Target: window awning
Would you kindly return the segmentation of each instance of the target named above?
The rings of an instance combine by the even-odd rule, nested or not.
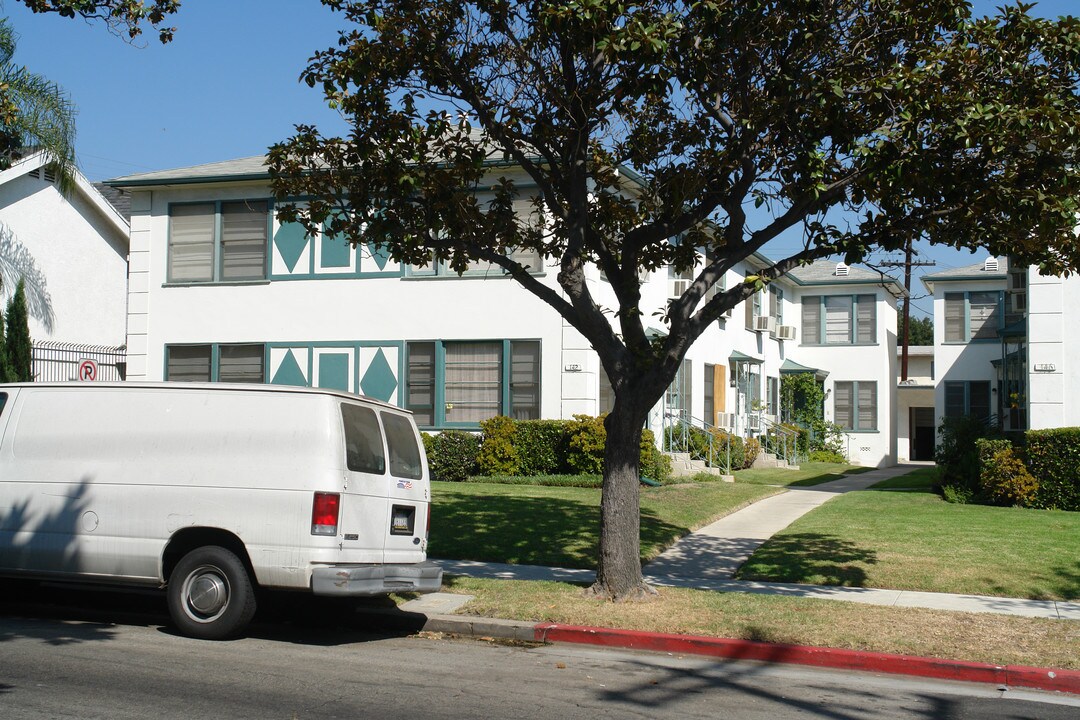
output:
[[[763,364],[763,360],[761,359],[750,356],[736,350],[732,352],[729,358],[729,362],[736,363]]]
[[[818,381],[823,382],[828,377],[829,372],[821,369],[805,366],[793,361],[789,359],[785,359],[781,365],[779,370],[781,374],[790,374],[813,373]]]
[[[1024,320],[1020,320],[1004,327],[997,332],[998,336],[1003,338],[1010,337],[1024,337],[1027,333],[1026,324]]]

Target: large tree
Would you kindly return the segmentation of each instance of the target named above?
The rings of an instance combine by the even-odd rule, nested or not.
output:
[[[360,242],[378,242],[398,261],[421,264],[437,256],[459,270],[476,259],[500,266],[586,337],[598,354],[616,393],[607,428],[596,594],[619,599],[646,594],[639,562],[638,449],[642,426],[696,338],[723,312],[803,262],[838,254],[855,263],[870,249],[900,249],[909,237],[960,247],[981,247],[1057,272],[1077,269],[1080,256],[1072,231],[1080,188],[1076,159],[1080,22],[1034,20],[1024,5],[1005,9],[1000,17],[973,20],[964,0],[638,0],[538,0],[524,4],[505,0],[323,0],[348,20],[337,46],[316,54],[304,74],[352,124],[347,137],[325,137],[308,125],[269,152],[278,199],[311,198],[304,206],[283,206],[280,216]],[[668,266],[696,270],[696,280],[665,311],[666,336],[645,331],[655,321],[641,305],[640,272]],[[724,272],[791,231],[801,233],[802,248],[723,292],[717,284]],[[559,269],[555,288],[513,260],[514,248],[534,249]],[[618,308],[601,308],[585,280],[589,265],[598,266],[615,292]],[[527,177],[529,188],[490,166],[493,158],[514,164]]]

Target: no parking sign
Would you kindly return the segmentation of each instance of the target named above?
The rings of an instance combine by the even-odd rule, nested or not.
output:
[[[80,359],[78,362],[77,376],[76,380],[84,382],[92,382],[96,380],[98,376],[98,364],[92,359]]]

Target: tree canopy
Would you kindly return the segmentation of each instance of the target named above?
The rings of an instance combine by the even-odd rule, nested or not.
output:
[[[142,34],[142,23],[148,23],[158,30],[160,42],[166,43],[172,40],[176,28],[164,24],[168,18],[180,9],[181,0],[18,0],[35,13],[55,13],[61,16],[70,18],[79,17],[86,20],[103,22],[114,32],[125,36],[132,41]]]
[[[458,271],[477,259],[499,265],[580,331],[596,350],[615,390],[615,408],[609,416],[598,591],[615,598],[641,587],[637,553],[636,447],[644,417],[669,384],[689,346],[721,313],[801,263],[835,254],[855,263],[871,249],[900,249],[910,237],[957,247],[982,247],[1056,273],[1080,269],[1080,252],[1073,234],[1080,180],[1076,163],[1080,21],[1033,19],[1024,4],[1004,8],[1000,17],[972,19],[965,0],[542,0],[525,4],[503,0],[323,0],[347,19],[337,46],[315,54],[303,77],[352,123],[347,137],[325,137],[308,125],[270,151],[270,166],[278,199],[311,198],[303,207],[285,206],[279,215],[362,243],[375,242],[400,261],[422,264],[436,255]],[[646,332],[653,319],[641,305],[640,272],[667,266],[696,272],[693,284],[666,308],[662,338]],[[711,292],[725,272],[789,233],[800,233],[803,246],[732,288]],[[555,287],[515,260],[514,249],[533,249],[559,270]],[[598,266],[614,291],[619,307],[602,309],[584,280],[590,265]],[[519,168],[528,182],[516,183],[500,162]]]

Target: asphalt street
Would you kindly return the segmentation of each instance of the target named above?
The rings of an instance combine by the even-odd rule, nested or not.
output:
[[[822,718],[852,720],[867,718],[994,718],[1063,720],[1080,716],[1080,698],[879,675],[565,646],[512,645],[383,631],[347,606],[306,601],[283,602],[259,619],[245,638],[229,642],[197,641],[175,635],[169,627],[161,597],[50,588],[24,595],[7,587],[0,603],[0,717],[12,720],[24,718],[421,718],[741,718],[754,719]]]

